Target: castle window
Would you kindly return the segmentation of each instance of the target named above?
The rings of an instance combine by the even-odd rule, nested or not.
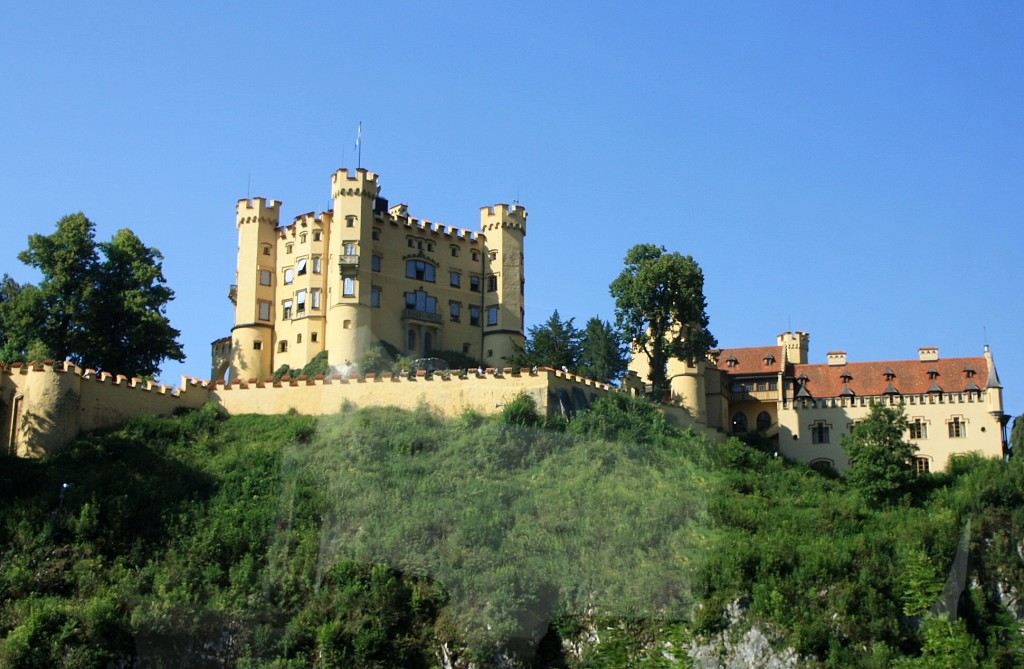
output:
[[[450,302],[450,320],[454,322],[458,322],[460,320],[461,306],[460,302]]]
[[[962,417],[954,416],[947,422],[948,428],[948,434],[949,438],[966,438],[966,423]]]
[[[296,340],[297,344],[301,344],[303,339],[302,338],[302,334],[300,333],[296,335]]]
[[[412,238],[407,238],[407,246],[410,248],[415,248],[415,240]]]
[[[470,351],[470,344],[468,343],[463,343],[462,351],[463,353],[468,355]]]
[[[343,254],[347,256],[352,256],[357,255],[357,247],[355,242],[345,242],[343,245]]]
[[[918,474],[926,474],[930,472],[930,463],[929,458],[925,457],[915,457],[914,460],[916,470]]]
[[[487,309],[487,326],[496,326],[498,323],[498,306],[489,306]]]
[[[298,261],[297,266],[297,275],[301,276],[306,274],[307,268],[307,259],[303,258]]]
[[[259,320],[268,321],[270,320],[271,303],[264,301],[259,302],[259,307],[258,316]]]
[[[313,288],[311,291],[311,308],[318,311],[321,307],[321,288]]]
[[[306,298],[307,294],[306,290],[298,290],[296,297],[296,305],[297,315],[301,316],[304,314],[306,307]]]
[[[283,318],[286,320],[291,318],[293,305],[292,300],[285,300],[283,303]]]
[[[284,271],[284,284],[289,285],[293,283],[294,279],[294,274],[293,269],[289,268]]]
[[[311,336],[311,341],[315,343],[318,341],[318,333],[316,332],[312,332],[310,336]]]
[[[355,277],[351,275],[343,276],[343,297],[355,297]]]
[[[286,252],[286,254],[292,254],[293,252],[293,245],[292,243],[288,243],[285,248]]]
[[[434,250],[434,243],[432,242],[427,242],[427,250],[431,252],[435,251]]]
[[[742,412],[738,412],[733,416],[732,423],[732,431],[735,433],[743,433],[747,432],[747,420],[746,415]]]
[[[823,421],[816,421],[811,427],[812,444],[825,444],[830,443],[830,426]]]
[[[430,314],[437,314],[437,298],[429,295],[425,291],[419,290],[405,293],[406,309],[418,311]]]
[[[306,244],[307,242],[307,233],[301,233],[300,236],[299,240],[300,244]]]
[[[381,272],[381,260],[382,262],[381,256],[377,255],[373,255],[371,258],[371,270],[375,272]]]
[[[288,344],[287,340],[283,340],[279,342],[278,351],[283,353],[288,351]]]
[[[914,418],[909,424],[909,438],[913,440],[921,440],[927,438],[927,424],[920,418]]]
[[[492,274],[487,277],[487,292],[496,292],[498,288],[498,280],[497,276]]]
[[[314,231],[313,236],[313,240],[314,242],[318,242],[322,240],[322,232],[320,231]]]
[[[757,429],[758,431],[763,433],[767,431],[771,425],[772,421],[770,414],[766,412],[762,411],[757,417],[756,421]]]
[[[312,272],[315,274],[320,274],[322,265],[321,266],[322,260],[321,256],[312,256]]]
[[[480,308],[477,306],[470,306],[470,326],[480,326]]]
[[[473,275],[470,278],[470,290],[473,292],[480,292],[480,277]]]
[[[461,276],[460,272],[456,271],[450,271],[450,283],[451,287],[456,287],[456,288],[460,287],[461,280]]]
[[[454,245],[450,247],[452,257],[458,257],[459,255],[459,249],[458,247]]]
[[[348,216],[347,218],[346,216],[346,227],[351,228],[355,226],[356,217],[352,216]]]
[[[373,228],[372,233],[372,239],[375,240],[379,240],[380,238],[380,229],[376,228]]]
[[[253,349],[256,350],[262,350],[262,341],[256,339],[253,343]]]
[[[495,262],[497,259],[498,252],[496,251],[491,251],[489,254],[489,258],[491,262]]]
[[[262,254],[265,255],[271,255],[271,248],[269,244],[263,244],[262,247]]]
[[[267,286],[271,285],[271,277],[272,273],[268,270],[260,270],[259,280],[260,284]]]
[[[479,251],[473,250],[471,253],[471,258],[473,262],[479,261],[480,256]]]
[[[381,288],[377,286],[371,286],[371,307],[380,308]]]
[[[435,282],[435,270],[434,266],[422,260],[408,260],[407,263],[406,277],[422,281]]]

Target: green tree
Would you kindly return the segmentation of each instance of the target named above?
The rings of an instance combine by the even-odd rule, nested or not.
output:
[[[177,340],[180,333],[170,325],[163,311],[173,296],[162,274],[162,256],[157,249],[145,246],[134,233],[126,229],[120,230],[109,242],[96,244],[94,237],[95,227],[82,213],[62,217],[52,235],[33,234],[29,237],[28,248],[19,255],[19,259],[40,271],[43,277],[38,286],[23,286],[2,317],[6,326],[10,326],[10,349],[46,349],[51,356],[104,370],[131,375],[150,376],[158,372],[160,362],[165,359],[184,360],[184,354]],[[35,316],[24,315],[30,307]]]
[[[580,331],[574,327],[573,318],[563,321],[556,309],[552,315],[544,324],[532,327],[528,330],[528,337],[523,347],[516,352],[508,362],[512,367],[524,367],[541,366],[557,368],[564,368],[575,371],[581,354]]]
[[[1024,453],[1024,414],[1014,419],[1010,437],[1011,452],[1014,456]]]
[[[855,424],[850,434],[842,437],[840,444],[852,462],[846,476],[851,485],[860,491],[869,502],[877,506],[897,501],[917,475],[913,460],[918,447],[903,438],[907,435],[908,423],[902,406],[889,407],[875,402],[866,418]]]
[[[46,359],[53,357],[36,335],[43,314],[38,289],[30,284],[20,285],[6,273],[0,280],[0,361],[8,362]]]
[[[593,317],[587,321],[581,336],[581,351],[576,372],[586,377],[607,382],[617,382],[624,374],[628,365],[628,349],[614,325],[597,317]]]
[[[708,320],[703,292],[703,273],[692,257],[667,252],[664,247],[641,243],[631,248],[624,257],[625,268],[610,285],[610,292],[616,303],[616,324],[626,338],[648,357],[652,369],[650,379],[655,397],[661,398],[670,391],[666,368],[669,359],[674,358],[693,363],[705,357],[707,350],[718,343],[708,328]]]

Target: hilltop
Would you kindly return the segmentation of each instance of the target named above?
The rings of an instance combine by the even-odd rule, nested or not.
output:
[[[871,511],[845,482],[733,440],[721,446],[673,428],[643,400],[613,395],[568,424],[541,420],[524,397],[506,406],[503,416],[490,419],[471,412],[449,419],[422,409],[341,409],[335,416],[227,416],[212,405],[170,418],[142,417],[114,430],[87,434],[62,453],[40,460],[4,459],[0,492],[0,662],[5,666],[314,666],[407,667],[512,665],[544,667],[683,666],[746,653],[781,666],[966,666],[1013,666],[1019,655],[1024,465],[977,458],[956,459],[944,475],[923,475],[900,505]],[[956,623],[927,614],[940,599],[966,527],[967,570]]]

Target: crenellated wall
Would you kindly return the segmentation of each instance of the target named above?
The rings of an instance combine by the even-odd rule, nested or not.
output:
[[[412,410],[423,404],[444,415],[456,416],[469,408],[487,416],[497,414],[521,392],[533,398],[542,414],[569,417],[608,392],[626,392],[609,385],[550,368],[513,370],[509,368],[428,373],[421,371],[414,375],[368,374],[364,377],[291,378],[210,383],[184,376],[178,389],[145,381],[80,368],[72,364],[48,362],[0,366],[0,450],[21,457],[40,457],[61,451],[81,432],[116,426],[141,415],[170,415],[180,409],[195,409],[213,401],[232,414],[281,414],[292,410],[305,415],[335,414],[344,404],[356,407],[391,406]],[[683,406],[662,405],[662,410],[674,425],[690,427],[717,440],[721,435],[695,423]]]
[[[82,369],[70,363],[45,362],[40,363],[0,365],[0,451],[23,457],[37,457],[58,451],[65,447],[81,432],[118,425],[133,417],[143,415],[169,415],[179,408],[198,408],[209,400],[206,382],[183,377],[181,387],[176,389],[139,379]]]

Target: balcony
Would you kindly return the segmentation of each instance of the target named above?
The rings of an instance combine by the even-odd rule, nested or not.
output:
[[[402,316],[402,320],[415,320],[439,324],[442,322],[442,318],[440,314],[411,309],[403,309]]]
[[[353,254],[339,255],[339,269],[350,268],[356,268],[359,264],[359,256]]]
[[[779,394],[778,390],[764,390],[742,389],[732,389],[728,391],[728,396],[730,400],[735,402],[742,401],[774,402],[779,400]]]
[[[228,297],[233,304],[237,304],[237,284],[229,284]]]

